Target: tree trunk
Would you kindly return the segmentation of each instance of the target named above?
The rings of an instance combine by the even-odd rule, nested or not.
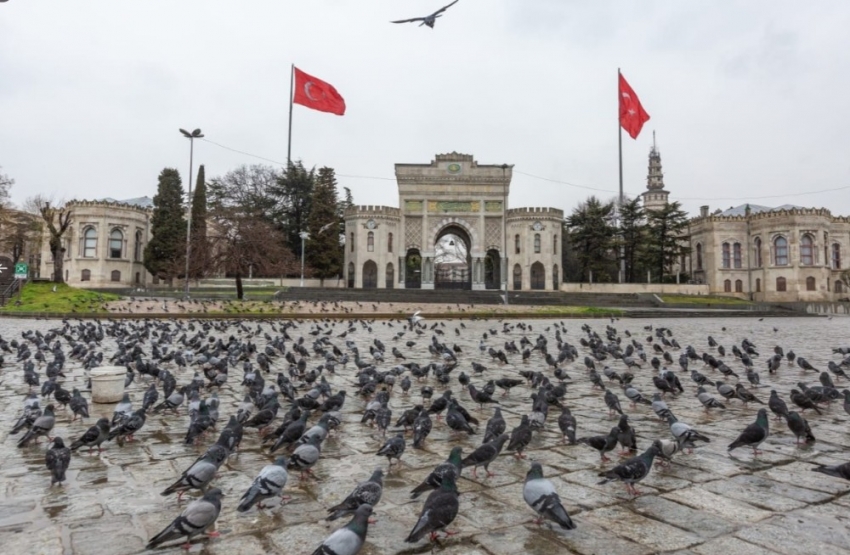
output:
[[[237,272],[235,278],[236,282],[237,298],[238,300],[242,300],[244,296],[243,286],[241,272]]]
[[[50,247],[54,267],[53,278],[53,282],[55,283],[64,284],[64,270],[63,266],[64,260],[64,251],[59,240],[51,240]]]

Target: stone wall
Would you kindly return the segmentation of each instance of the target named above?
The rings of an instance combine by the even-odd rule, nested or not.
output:
[[[561,292],[574,293],[626,294],[638,294],[642,293],[672,295],[707,295],[711,294],[709,286],[705,284],[669,284],[647,283],[628,284],[608,283],[562,283],[560,287]]]

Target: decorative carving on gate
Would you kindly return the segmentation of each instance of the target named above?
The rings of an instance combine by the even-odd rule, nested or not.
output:
[[[486,249],[496,249],[501,252],[503,248],[502,233],[502,222],[501,218],[485,218],[485,235]]]
[[[405,219],[405,248],[409,249],[413,248],[417,249],[421,249],[422,241],[422,232],[423,222],[421,217],[413,217],[407,216]]]

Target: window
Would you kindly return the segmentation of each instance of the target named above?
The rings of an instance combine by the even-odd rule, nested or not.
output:
[[[696,270],[703,270],[703,257],[702,246],[699,242],[696,246]]]
[[[724,292],[728,292],[727,293],[732,291],[732,284],[731,280],[728,280],[728,279],[724,281]]]
[[[393,233],[388,233],[387,252],[392,254],[393,250]]]
[[[516,264],[513,269],[514,289],[517,290],[522,290],[522,272],[520,264]]]
[[[120,282],[121,278],[121,272],[117,270],[113,270],[111,273],[111,281],[114,282]]]
[[[141,230],[137,230],[135,235],[134,254],[134,260],[139,263],[142,259],[142,237],[143,235]]]
[[[837,293],[843,293],[843,282],[837,279],[834,285],[834,292]]]
[[[738,293],[742,293],[743,291],[743,283],[741,279],[735,281],[735,292]]]
[[[553,267],[553,289],[557,291],[558,290],[560,285],[559,278],[559,271],[558,266],[556,263]]]
[[[515,254],[520,254],[521,250],[520,245],[520,235],[518,234],[516,235],[515,236]]]
[[[816,289],[816,282],[815,278],[810,276],[806,278],[806,290],[809,291],[815,291]]]
[[[742,249],[740,243],[736,242],[733,246],[733,260],[734,268],[739,269],[742,267]]]
[[[762,253],[761,251],[762,243],[760,238],[756,238],[754,241],[754,249],[755,267],[762,267]]]
[[[84,231],[83,242],[82,256],[88,258],[93,258],[96,256],[97,238],[97,233],[94,227],[89,227]]]
[[[385,279],[385,287],[388,289],[392,289],[394,286],[394,268],[392,263],[388,263],[386,268]]]
[[[110,234],[109,247],[109,258],[122,258],[123,250],[123,235],[122,231],[118,229],[114,229]]]
[[[682,273],[687,271],[687,258],[685,254],[681,254],[683,255],[680,255],[679,268],[679,272]]]
[[[367,235],[367,251],[369,252],[373,252],[374,250],[374,232],[370,231]]]
[[[832,245],[832,252],[831,261],[832,269],[836,270],[841,269],[841,257],[840,246],[837,242]]]
[[[354,234],[353,231],[350,235],[350,252],[354,252],[355,242],[354,238]]]
[[[761,292],[761,279],[759,278],[756,279],[755,288],[756,292]]]
[[[140,272],[136,272],[135,275],[135,282],[136,284],[140,284],[141,282],[141,276]]]
[[[778,277],[776,280],[776,291],[779,292],[785,292],[786,290],[786,279],[783,277]]]
[[[534,237],[534,253],[540,254],[541,250],[541,238],[540,234],[535,234]]]
[[[85,282],[86,281],[90,281],[91,279],[91,274],[90,270],[86,269],[83,269],[81,273],[81,281]]]
[[[558,250],[558,236],[556,233],[553,237],[553,254],[557,256]]]
[[[810,235],[806,234],[801,238],[800,255],[800,261],[802,265],[814,265],[814,255],[813,240]]]
[[[355,280],[355,267],[352,261],[348,266],[348,288],[354,288]],[[353,238],[353,233],[352,236]]]
[[[727,269],[731,267],[731,260],[730,243],[726,242],[722,244],[722,268]]]
[[[786,238],[779,236],[774,241],[774,249],[775,265],[780,266],[788,265],[788,244]],[[785,278],[777,278],[781,280]],[[781,291],[785,291],[784,287]]]

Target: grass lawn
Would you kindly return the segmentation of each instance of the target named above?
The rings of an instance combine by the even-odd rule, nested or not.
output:
[[[701,305],[718,304],[725,304],[734,305],[732,304],[748,305],[753,304],[749,301],[733,297],[703,296],[671,295],[659,295],[663,302],[670,304],[697,304]]]
[[[32,313],[62,313],[85,312],[108,312],[102,305],[106,302],[120,299],[118,295],[106,293],[99,293],[81,289],[77,289],[64,284],[44,283],[26,283],[20,298],[20,305],[17,297],[7,302],[5,306],[0,307],[0,314],[17,312]],[[56,293],[52,291],[54,284],[57,288]]]

